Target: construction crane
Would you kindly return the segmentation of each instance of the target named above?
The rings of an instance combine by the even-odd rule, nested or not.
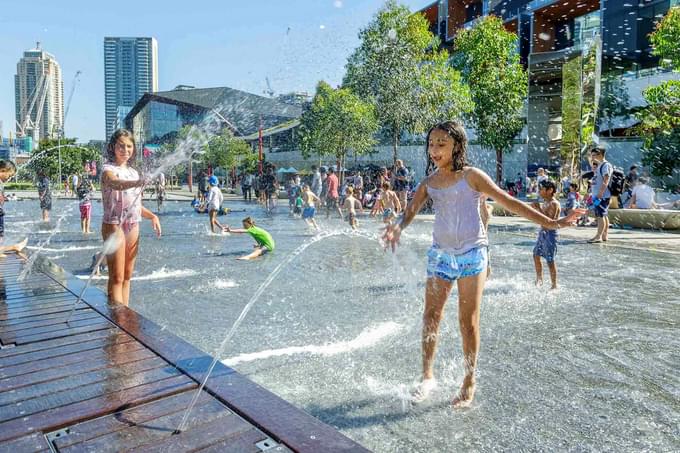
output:
[[[70,93],[68,98],[64,115],[61,127],[61,132],[63,136],[64,126],[69,112],[71,103],[75,90],[78,81],[79,81],[78,77],[82,74],[82,71],[78,70],[75,75],[73,81]]]
[[[30,133],[35,137],[37,131],[39,134],[41,120],[43,112],[44,105],[52,78],[51,74],[45,74],[43,71],[30,96],[28,101],[20,112],[21,123],[17,123],[19,129],[17,136],[26,137]],[[35,116],[35,120],[33,120],[32,116]]]
[[[75,75],[73,81],[72,85],[67,102],[66,107],[63,118],[62,123],[58,132],[58,165],[59,167],[58,172],[59,184],[61,185],[62,178],[61,167],[61,140],[64,136],[64,126],[69,112],[75,89],[79,80],[78,78],[83,71],[78,70]]]
[[[267,90],[264,90],[264,93],[270,95],[268,96],[273,97],[275,93],[271,86],[270,82],[268,77],[265,77],[267,88]]]

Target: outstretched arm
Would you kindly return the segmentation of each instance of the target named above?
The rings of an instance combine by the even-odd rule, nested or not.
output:
[[[548,229],[557,229],[561,227],[570,225],[577,217],[583,213],[582,210],[575,210],[567,216],[557,220],[551,219],[539,211],[511,196],[500,189],[490,178],[487,174],[476,168],[471,168],[468,172],[466,176],[468,182],[473,189],[490,197],[495,201],[508,210]]]
[[[137,187],[141,187],[144,183],[143,179],[134,180],[130,181],[124,180],[117,178],[113,172],[109,171],[105,171],[102,176],[102,187],[106,186],[114,190],[124,190]]]

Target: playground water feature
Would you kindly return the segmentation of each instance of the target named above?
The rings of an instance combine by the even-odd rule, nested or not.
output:
[[[472,409],[450,410],[450,399],[462,380],[463,372],[454,293],[446,313],[436,367],[440,385],[430,402],[412,407],[407,401],[408,391],[420,373],[420,334],[425,260],[432,224],[418,220],[406,232],[397,254],[385,253],[376,239],[381,224],[360,218],[363,235],[335,234],[350,231],[345,223],[318,217],[327,236],[313,243],[315,235],[281,208],[269,218],[259,206],[229,201],[229,207],[248,211],[221,217],[220,221],[239,227],[241,218],[251,214],[277,241],[277,251],[251,263],[234,260],[251,249],[251,239],[245,235],[208,235],[208,216],[195,214],[187,203],[170,202],[161,217],[164,236],[157,241],[147,222],[143,223],[141,249],[132,288],[131,307],[211,354],[224,342],[224,334],[251,300],[253,306],[220,357],[226,364],[375,451],[429,451],[521,449],[634,450],[667,451],[677,449],[680,383],[677,378],[680,293],[677,256],[651,251],[596,247],[564,240],[558,252],[561,290],[549,293],[532,287],[531,239],[493,228],[490,247],[493,276],[487,285],[482,310],[478,390]],[[68,271],[86,279],[93,254],[101,247],[100,235],[82,236],[76,210],[52,232],[41,224],[37,200],[6,204],[8,240],[29,236],[29,246],[36,246],[54,232],[51,243],[40,251]],[[272,272],[306,242],[311,245],[279,269],[279,274],[256,300],[254,294]],[[101,204],[94,204],[92,225],[97,228],[101,220]],[[55,200],[54,213],[77,201]],[[106,280],[102,277],[93,283],[105,290]]]

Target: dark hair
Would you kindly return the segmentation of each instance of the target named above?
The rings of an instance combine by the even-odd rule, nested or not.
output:
[[[539,187],[544,188],[550,190],[552,190],[552,194],[556,192],[556,186],[554,182],[552,180],[546,179],[547,180],[542,180],[539,185]]]
[[[334,169],[331,167],[330,166],[327,170],[327,173],[334,173]]]
[[[0,160],[0,172],[5,172],[10,173],[12,174],[8,177],[12,177],[16,172],[16,167],[14,163],[8,160]]]
[[[639,167],[636,165],[632,165],[629,170],[631,171],[634,170],[635,170]]]
[[[242,220],[242,223],[246,223],[250,225],[255,226],[255,221],[251,218],[253,217],[248,216]]]
[[[448,134],[453,139],[454,143],[452,155],[452,170],[457,171],[461,170],[468,165],[466,158],[468,143],[467,136],[463,124],[457,121],[447,121],[434,125],[428,132],[426,138],[426,154],[428,162],[427,169],[427,174],[431,173],[431,169],[434,167],[434,163],[430,159],[428,150],[429,148],[429,141],[432,131],[436,130],[440,130]]]
[[[576,183],[570,183],[570,188],[573,188],[578,189],[578,184]]]
[[[129,130],[125,129],[116,129],[111,136],[106,149],[106,158],[110,163],[115,163],[115,148],[116,144],[121,137],[125,137],[132,141],[133,147],[133,151],[130,157],[129,162],[134,164],[136,157],[136,153],[137,149],[133,134]]]
[[[591,153],[595,153],[600,155],[605,156],[606,152],[606,150],[604,146],[602,145],[593,145],[590,150]]]

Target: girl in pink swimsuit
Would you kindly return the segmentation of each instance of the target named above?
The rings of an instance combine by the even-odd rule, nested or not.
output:
[[[142,218],[150,219],[154,230],[159,238],[161,234],[161,226],[157,216],[142,206],[140,192],[144,183],[135,169],[128,166],[128,161],[135,162],[136,148],[132,134],[123,128],[113,133],[107,147],[106,157],[109,163],[104,164],[101,183],[103,211],[102,235],[105,242],[111,235],[117,235],[119,245],[114,253],[107,256],[107,263],[109,272],[108,287],[108,299],[128,306],[130,290],[130,282],[133,272],[139,244],[139,223]]]
[[[413,199],[408,203],[401,221],[387,225],[383,238],[386,244],[394,250],[399,241],[402,232],[410,223],[428,199],[432,199],[435,212],[433,231],[433,245],[428,252],[427,275],[421,346],[423,371],[422,380],[413,393],[413,402],[420,402],[427,398],[436,385],[434,377],[434,362],[440,324],[446,303],[455,283],[458,289],[458,315],[462,341],[465,371],[463,382],[452,402],[455,407],[467,406],[472,402],[475,390],[475,372],[480,341],[479,326],[481,300],[488,271],[487,238],[484,216],[480,211],[487,196],[493,198],[499,205],[548,229],[555,229],[571,225],[579,214],[575,213],[560,219],[552,219],[504,192],[482,171],[466,163],[467,137],[463,124],[456,122],[444,122],[433,127],[427,134],[426,149],[428,157],[436,170],[425,178],[418,187]]]

